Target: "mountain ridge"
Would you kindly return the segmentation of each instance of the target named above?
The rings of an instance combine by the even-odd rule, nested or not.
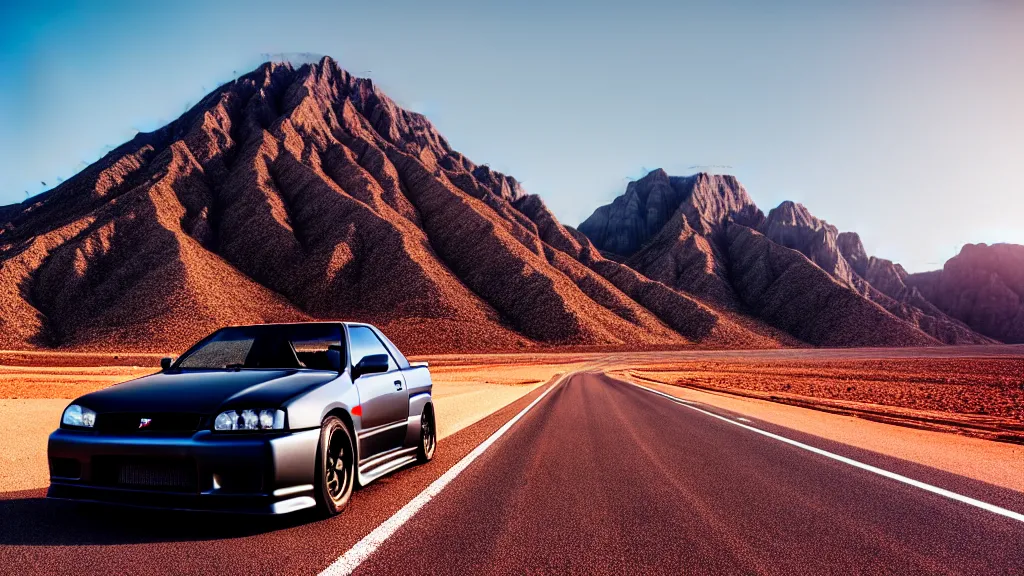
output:
[[[584,249],[539,201],[529,207],[533,219],[515,206],[528,204],[527,194],[514,178],[475,164],[454,150],[424,116],[403,110],[366,79],[354,78],[328,58],[312,65],[267,64],[215,90],[177,120],[152,133],[140,134],[57,188],[4,211],[9,216],[0,228],[0,347],[15,348],[102,349],[119,346],[151,350],[179,350],[222,324],[319,319],[372,320],[411,351],[510,350],[548,346],[648,347],[653,346],[775,347],[793,340],[766,327],[749,328],[701,302],[658,285],[592,253],[580,262]],[[571,253],[547,245],[534,218],[546,228],[545,236]]]
[[[921,335],[911,336],[900,323],[889,322],[895,332],[920,344],[992,344],[997,340],[973,330],[960,319],[949,316],[906,282],[909,276],[897,263],[867,255],[857,234],[843,231],[816,217],[803,205],[786,200],[765,215],[733,176],[702,174],[677,178],[657,169],[627,186],[626,192],[607,205],[598,208],[579,226],[609,258],[621,260],[649,277],[717,303],[725,308],[771,316],[769,323],[805,340],[812,334],[809,344],[831,346],[842,343],[816,331],[812,314],[802,321],[783,318],[778,313],[758,312],[758,295],[766,294],[766,287],[742,294],[737,290],[736,277],[746,275],[744,268],[734,272],[730,262],[745,259],[731,245],[738,240],[767,257],[792,264],[790,257],[761,244],[761,239],[730,230],[737,226],[754,231],[774,244],[798,252],[829,277],[885,311],[891,317],[916,329]],[[803,293],[807,299],[835,291],[823,277],[793,284],[794,298]],[[878,314],[855,299],[841,299],[858,310],[853,316],[863,313],[873,318]],[[785,286],[772,283],[776,292],[785,293]],[[680,203],[674,212],[664,206],[672,202]],[[865,344],[859,336],[849,341]]]
[[[941,341],[990,342],[926,300],[910,275],[890,262],[865,255],[857,237],[840,234],[793,205],[766,217],[734,177],[701,174],[677,178],[659,170],[634,183],[594,221],[575,228],[561,224],[538,196],[527,193],[515,178],[476,164],[451,147],[425,116],[400,108],[368,79],[353,77],[327,56],[314,64],[268,63],[214,90],[179,118],[154,132],[139,134],[56,188],[0,211],[0,348],[180,350],[223,324],[339,319],[373,321],[410,353],[540,349],[551,347],[638,349],[667,347],[758,348],[789,346],[937,345]],[[830,274],[815,261],[836,261]]]

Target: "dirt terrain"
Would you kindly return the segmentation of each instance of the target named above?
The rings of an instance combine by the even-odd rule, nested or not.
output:
[[[822,350],[817,357],[790,357],[780,354],[769,357],[730,357],[654,363],[615,371],[619,375],[640,383],[654,382],[713,392],[725,393],[846,414],[898,424],[962,433],[991,439],[1024,442],[1024,356],[1013,353],[1014,347],[950,348],[946,355],[927,357],[916,356],[906,351],[864,351],[861,357],[851,354],[836,356]]]
[[[69,399],[125,381],[150,374],[158,370],[160,358],[171,354],[102,353],[81,353],[22,351],[0,351],[0,399]],[[411,361],[428,362],[435,384],[459,386],[468,385],[521,386],[539,384],[551,378],[554,374],[570,370],[602,356],[594,353],[560,353],[556,354],[521,354],[412,356]]]
[[[419,356],[411,359],[429,362],[434,382],[441,438],[456,433],[564,373],[585,370],[603,370],[636,383],[686,393],[699,393],[703,402],[733,402],[730,398],[748,398],[758,403],[760,419],[776,412],[779,403],[892,424],[1024,444],[1024,346],[1003,346],[896,349],[815,350],[811,349],[728,351],[587,352]],[[48,481],[45,457],[46,437],[57,425],[61,412],[71,398],[156,371],[161,354],[86,353],[82,354],[0,351],[0,456],[0,491],[40,487]],[[825,436],[836,427],[828,423],[815,426]]]
[[[762,399],[914,425],[933,426],[1006,440],[1024,439],[1024,345],[999,345],[921,348],[878,348],[823,350],[808,349],[731,351],[569,352],[419,356],[412,359],[429,362],[434,380],[445,392],[493,395],[491,391],[535,386],[562,372],[594,366],[638,382],[653,382]],[[68,399],[155,371],[161,354],[59,353],[0,351],[0,399]]]

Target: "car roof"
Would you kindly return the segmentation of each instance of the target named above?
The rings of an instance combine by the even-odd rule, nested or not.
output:
[[[237,328],[260,327],[279,327],[296,326],[319,325],[337,325],[342,324],[350,326],[363,326],[376,327],[368,323],[349,321],[311,321],[309,322],[297,322],[275,323],[245,324],[233,324],[221,327],[224,328]]]

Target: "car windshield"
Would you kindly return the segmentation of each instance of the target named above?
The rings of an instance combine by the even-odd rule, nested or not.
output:
[[[197,344],[183,355],[173,367],[177,369],[298,369],[339,370],[341,351],[341,330],[339,325],[325,324],[308,324],[304,325],[273,325],[234,327],[221,329]]]

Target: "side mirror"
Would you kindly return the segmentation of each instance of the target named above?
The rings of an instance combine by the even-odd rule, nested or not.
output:
[[[352,376],[353,380],[367,374],[380,373],[387,372],[389,367],[389,359],[387,354],[376,354],[363,357],[358,364],[355,365],[352,370]]]
[[[174,358],[170,357],[163,357],[160,362],[161,369],[165,371],[169,369],[173,363]]]

